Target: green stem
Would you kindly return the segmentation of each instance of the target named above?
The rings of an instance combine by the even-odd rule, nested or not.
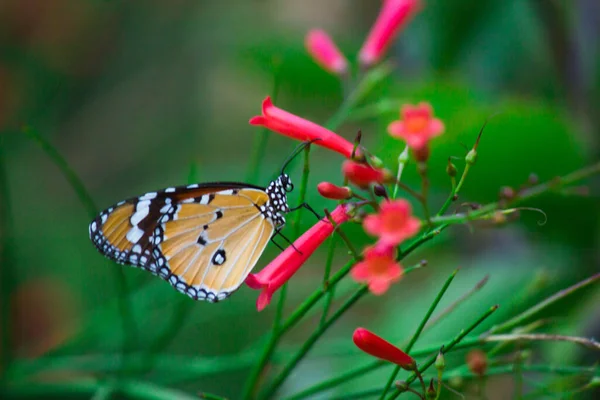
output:
[[[431,316],[449,287],[459,270],[455,270],[447,279],[421,321],[417,329],[411,338],[408,344],[404,350],[410,356],[410,352],[424,329]],[[401,368],[400,366],[396,366],[389,379],[383,391],[380,396],[380,400],[384,399],[396,378]]]
[[[594,368],[586,367],[562,366],[550,366],[546,364],[539,364],[537,365],[521,365],[522,372],[530,372],[562,375],[566,376],[579,375],[587,375],[591,376],[595,373],[600,373],[600,369],[596,368],[594,373]],[[333,398],[331,400],[341,400],[371,398],[381,392],[381,388],[374,388],[368,390]],[[507,366],[491,367],[486,371],[486,376],[505,375],[515,373],[512,364]],[[477,379],[480,377],[471,372],[461,368],[461,371],[455,373],[451,371],[444,375],[444,381],[459,377],[465,379]]]
[[[462,330],[457,336],[443,347],[443,352],[448,353],[459,343],[472,331],[499,308],[497,305],[492,307],[467,328]],[[436,353],[418,369],[421,374],[434,364],[438,354]],[[417,379],[417,374],[413,373],[406,381],[407,385],[410,385],[413,381]],[[402,393],[400,390],[396,390],[388,399],[389,400],[395,399]]]
[[[487,334],[489,335],[501,332],[505,332],[523,324],[526,320],[530,318],[547,307],[568,296],[576,291],[596,282],[600,279],[600,272],[568,288],[562,290],[549,297],[518,315],[499,325],[492,327]]]
[[[258,131],[258,136],[254,138],[252,153],[248,169],[246,180],[247,182],[256,183],[258,180],[260,173],[260,168],[263,162],[267,146],[271,133],[266,127],[264,127]],[[273,88],[271,97],[274,104],[275,102],[276,104],[279,93],[280,85],[279,72],[279,68],[275,68],[273,75]]]
[[[363,296],[368,292],[368,286],[363,285],[356,291],[354,295],[343,304],[332,316],[326,323],[318,327],[304,343],[301,348],[290,362],[286,365],[281,373],[277,376],[272,384],[261,398],[271,398],[296,366],[305,356],[311,348],[328,328],[335,322],[354,304]]]
[[[335,253],[336,242],[337,236],[333,234],[330,239],[329,247],[326,261],[324,274],[323,281],[323,288],[326,289],[329,285],[329,280],[331,271],[331,267],[334,259]],[[324,304],[323,310],[320,321],[320,327],[326,322],[329,311],[335,292],[333,287],[332,290],[328,291]]]
[[[268,363],[279,341],[279,339],[283,333],[281,324],[287,291],[287,281],[281,288],[270,339],[264,348],[262,356],[251,373],[246,385],[244,393],[244,398],[248,399],[253,398],[256,391],[256,387],[265,367]],[[299,205],[305,202],[308,185],[308,180],[310,172],[310,146],[306,146],[304,152],[304,167],[299,192]],[[300,209],[295,216],[294,225],[294,237],[299,236],[300,230],[301,213],[303,209]]]
[[[28,382],[24,384],[7,386],[3,394],[6,398],[25,399],[54,398],[92,398],[102,388],[109,386],[106,390],[110,391],[114,398],[122,398],[152,400],[166,400],[170,399],[191,400],[198,398],[182,391],[170,389],[161,386],[139,381],[132,381],[124,380],[120,381],[114,386],[107,382],[98,380],[88,379],[76,380],[75,379],[62,382],[49,383],[41,382]]]
[[[329,120],[325,123],[324,127],[331,130],[336,130],[348,117],[355,106],[361,101],[384,79],[392,72],[392,68],[390,64],[386,64],[384,63],[370,71],[365,76],[349,94],[338,109]]]
[[[81,180],[62,155],[42,136],[33,128],[26,127],[22,131],[31,139],[37,143],[59,169],[72,187],[87,211],[90,219],[95,217],[98,212],[97,208],[91,196]],[[124,334],[123,353],[128,352],[135,342],[136,330],[132,312],[128,300],[128,288],[123,269],[120,267],[114,267],[109,269],[113,273],[117,288],[117,304],[121,317]]]
[[[43,137],[32,127],[24,127],[23,132],[39,146],[49,157],[59,169],[74,190],[83,206],[86,210],[90,219],[95,218],[98,212],[98,209],[89,193],[81,180],[62,155]]]
[[[362,366],[349,371],[341,375],[322,382],[306,389],[290,397],[285,400],[301,400],[313,396],[318,393],[331,389],[355,378],[363,376],[380,368],[391,366],[387,361],[377,360],[368,363]],[[466,338],[454,347],[457,349],[462,349],[474,347],[483,345],[478,336]],[[411,353],[413,357],[418,357],[436,352],[441,348],[442,344],[436,344],[422,349],[418,349]],[[375,396],[381,394],[381,388],[371,396]]]
[[[14,245],[12,235],[14,228],[11,205],[6,163],[6,142],[5,131],[0,134],[0,308],[0,333],[1,337],[0,342],[0,382],[3,382],[4,372],[12,362],[12,344],[11,329],[12,323],[10,319],[11,311],[11,301],[10,297],[13,286],[14,275],[12,270],[14,261],[13,251]]]

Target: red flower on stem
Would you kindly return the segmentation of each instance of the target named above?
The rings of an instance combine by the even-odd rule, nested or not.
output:
[[[364,352],[375,357],[391,362],[407,370],[414,370],[416,367],[416,363],[414,359],[392,344],[375,334],[366,329],[361,327],[356,329],[353,334],[353,341],[358,348]]]
[[[370,291],[375,295],[382,295],[388,290],[391,283],[398,281],[403,273],[402,267],[394,258],[395,248],[382,244],[376,244],[375,246],[369,247],[364,252],[364,260],[354,265],[351,271],[351,275],[354,280],[361,283],[367,283]]]
[[[352,195],[352,190],[348,187],[341,187],[329,182],[322,182],[317,185],[317,189],[320,194],[324,197],[328,199],[338,200],[342,200],[349,199]]]
[[[309,30],[305,40],[305,46],[308,52],[312,57],[321,67],[327,71],[337,75],[343,75],[347,73],[348,63],[345,57],[337,47],[331,37],[323,30],[318,29]]]
[[[421,0],[384,0],[378,16],[367,37],[359,53],[359,61],[364,68],[373,65],[381,59],[389,45],[399,31],[407,22],[421,7]]]
[[[349,160],[345,160],[342,166],[343,175],[351,182],[360,187],[366,187],[372,183],[384,183],[394,179],[393,175],[389,171],[372,167],[366,164]]]
[[[246,279],[245,283],[253,289],[258,289],[262,290],[257,301],[257,310],[261,312],[270,302],[273,294],[297,272],[300,268],[313,253],[333,232],[335,227],[328,218],[324,218],[313,226],[294,242],[294,246],[289,246],[277,257],[259,272],[255,274],[250,274]],[[339,205],[331,214],[332,219],[337,226],[347,221],[350,217],[348,214],[348,206],[344,205]]]
[[[396,246],[408,238],[413,236],[419,231],[421,224],[419,220],[411,215],[411,204],[406,200],[400,199],[398,200],[386,200],[381,203],[379,211],[377,214],[368,215],[363,222],[363,227],[368,234],[379,237],[380,243],[390,246]]]
[[[428,146],[429,141],[433,138],[443,133],[444,129],[443,123],[438,119],[433,117],[433,111],[430,104],[423,102],[415,106],[409,105],[404,105],[401,109],[401,120],[394,121],[388,125],[388,131],[391,136],[398,138],[403,139],[409,147],[414,151],[420,151]]]
[[[300,141],[310,141],[317,140],[313,143],[337,152],[350,159],[355,145],[333,132],[317,124],[297,116],[273,105],[270,97],[266,97],[262,105],[262,115],[253,117],[248,121],[252,125],[256,125],[263,126],[273,131]]]

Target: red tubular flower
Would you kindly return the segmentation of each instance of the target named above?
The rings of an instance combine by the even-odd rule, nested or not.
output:
[[[354,147],[352,143],[333,132],[319,125],[290,113],[273,105],[270,97],[266,97],[262,105],[262,115],[253,117],[248,121],[252,125],[258,125],[263,126],[273,131],[300,141],[318,140],[313,143],[337,152],[348,158],[351,158]]]
[[[354,265],[351,271],[351,275],[354,280],[361,283],[367,283],[370,291],[375,295],[382,295],[388,290],[391,283],[398,281],[403,273],[402,267],[394,258],[394,248],[383,244],[376,244],[375,246],[367,248],[364,253],[364,260]]]
[[[415,106],[409,105],[404,105],[401,110],[401,114],[402,120],[394,121],[388,125],[388,131],[391,136],[398,138],[403,139],[413,151],[420,151],[425,149],[431,139],[443,133],[444,129],[444,125],[440,120],[433,117],[433,111],[430,104],[423,102]]]
[[[351,189],[347,187],[341,187],[329,182],[322,182],[317,185],[317,189],[320,194],[324,197],[328,199],[338,200],[342,200],[349,199],[352,195]]]
[[[345,57],[337,47],[332,39],[325,31],[318,29],[309,30],[305,40],[305,46],[308,52],[319,65],[325,70],[334,74],[341,75],[346,74],[348,67],[348,63]]]
[[[383,0],[383,4],[379,14],[359,53],[359,60],[363,67],[371,66],[380,60],[384,54],[387,48],[401,28],[421,7],[421,0]]]
[[[293,276],[312,254],[327,238],[334,230],[334,225],[330,222],[328,218],[324,218],[312,227],[294,242],[294,246],[289,246],[285,250],[258,273],[249,275],[246,279],[245,283],[253,289],[262,289],[257,301],[257,310],[261,311],[269,304],[273,294],[278,289]],[[340,205],[331,213],[331,217],[336,224],[341,224],[345,222],[349,219],[348,210],[348,206],[344,205]]]
[[[379,237],[380,242],[389,246],[396,246],[408,238],[415,235],[419,230],[421,225],[419,220],[411,215],[411,204],[406,200],[401,199],[397,200],[387,200],[383,201],[377,214],[369,215],[363,220],[363,227],[368,234]]]
[[[342,164],[342,171],[345,177],[351,182],[360,187],[365,187],[372,183],[384,183],[390,181],[393,177],[390,172],[384,169],[380,169],[374,168],[366,164],[348,160]]]
[[[392,344],[375,334],[364,328],[357,328],[353,334],[353,341],[358,348],[364,352],[375,357],[391,362],[407,370],[414,370],[416,367],[416,363],[414,359]]]

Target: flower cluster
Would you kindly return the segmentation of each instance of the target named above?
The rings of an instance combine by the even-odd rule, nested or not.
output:
[[[333,222],[326,219],[320,221],[297,240],[259,273],[249,275],[245,283],[252,288],[262,290],[256,306],[260,311],[268,305],[274,292],[290,279],[309,257],[335,229],[334,224],[339,225],[356,216],[353,211],[369,205],[375,210],[375,214],[367,215],[362,221],[365,232],[377,238],[376,243],[364,249],[362,259],[355,264],[349,273],[356,282],[367,284],[372,294],[379,295],[385,293],[391,284],[399,280],[403,273],[403,268],[397,260],[397,246],[417,234],[421,226],[420,220],[413,216],[410,203],[405,199],[387,199],[385,184],[397,184],[397,179],[375,156],[366,157],[359,138],[354,144],[327,128],[275,106],[269,96],[262,103],[262,114],[251,118],[249,124],[262,126],[287,137],[300,141],[312,143],[340,154],[347,159],[342,163],[342,173],[346,182],[354,185],[360,190],[371,191],[372,195],[385,197],[381,203],[367,200],[346,185],[339,186],[329,182],[321,182],[317,188],[322,197],[349,203],[353,198],[364,200],[337,207],[331,215]],[[421,0],[384,0],[379,15],[358,54],[359,63],[363,69],[368,69],[381,60],[396,34],[421,7]],[[431,106],[424,102],[415,106],[405,105],[400,109],[401,119],[388,124],[388,132],[392,137],[402,139],[412,151],[417,161],[426,161],[429,150],[428,144],[431,139],[443,132],[443,123],[434,117]],[[315,29],[308,32],[304,43],[308,52],[323,69],[340,77],[349,75],[349,63],[330,36],[323,30]]]

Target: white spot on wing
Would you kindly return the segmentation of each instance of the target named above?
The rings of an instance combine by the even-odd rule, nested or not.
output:
[[[198,188],[200,186],[197,184],[190,184],[192,185],[188,185],[187,188],[190,189]]]
[[[144,231],[143,231],[136,226],[135,226],[131,229],[130,229],[126,235],[127,240],[132,243],[137,243],[141,238],[144,234]]]
[[[132,252],[140,254],[142,250],[141,245],[137,244],[134,247],[133,245]]]
[[[149,212],[149,208],[147,206],[141,209],[138,206],[138,211],[135,212],[130,219],[131,224],[134,226],[138,225],[141,220],[142,220],[147,216]]]
[[[175,188],[174,187],[170,187],[165,189],[165,193],[170,193],[175,192]]]
[[[157,193],[155,192],[151,192],[147,193],[141,197],[140,196],[140,200],[149,200],[153,199],[157,197]]]
[[[234,190],[230,189],[228,190],[219,191],[218,193],[224,195],[232,195]]]

